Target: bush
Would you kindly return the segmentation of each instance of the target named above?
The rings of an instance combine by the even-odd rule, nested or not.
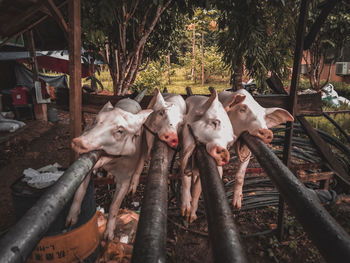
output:
[[[135,81],[133,85],[132,90],[136,90],[140,91],[146,87],[151,88],[152,91],[155,87],[162,88],[163,88],[163,85],[161,85],[162,76],[165,72],[159,61],[153,62],[152,60],[148,66],[146,70],[139,72]]]

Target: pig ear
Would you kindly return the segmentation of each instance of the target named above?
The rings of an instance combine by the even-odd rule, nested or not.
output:
[[[145,109],[147,110],[142,110],[136,114],[137,119],[138,123],[140,126],[145,122],[148,117],[153,111],[152,109]]]
[[[99,112],[99,113],[104,112],[106,112],[112,110],[114,108],[110,101],[108,101],[102,108]]]
[[[164,107],[166,103],[161,93],[160,93],[158,88],[155,88],[154,93],[154,95],[151,100],[147,107],[147,109],[159,108]]]
[[[227,112],[233,108],[233,106],[237,105],[237,104],[241,103],[245,100],[246,96],[241,94],[235,94],[232,99],[226,102],[225,105],[223,105],[226,111]]]
[[[270,128],[274,127],[282,123],[289,121],[294,121],[294,119],[292,115],[287,111],[283,109],[279,108],[266,108],[265,111],[266,114],[265,117],[267,127]]]
[[[196,113],[199,115],[203,115],[211,106],[216,99],[218,102],[217,92],[215,92],[217,91],[213,92],[206,102],[198,109],[197,109]]]

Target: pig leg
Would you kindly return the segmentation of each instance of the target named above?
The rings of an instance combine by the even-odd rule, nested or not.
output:
[[[191,217],[190,216],[191,208],[191,176],[182,175],[182,181],[181,192],[182,196],[181,200],[182,200],[181,208],[182,216],[184,216],[187,218]]]
[[[81,205],[87,189],[91,176],[91,170],[80,185],[75,194],[70,210],[66,219],[66,226],[72,226],[76,224],[78,220],[78,217],[80,213]]]
[[[233,207],[236,207],[237,209],[241,209],[242,204],[242,200],[243,196],[242,191],[246,169],[249,163],[249,158],[248,158],[243,162],[241,162],[240,161],[238,170],[235,176],[235,181],[233,197]]]
[[[198,172],[199,171],[194,172],[194,181],[192,189],[192,197],[191,208],[190,223],[191,223],[197,219],[196,210],[197,212],[198,206],[199,198],[202,191],[200,178]]]
[[[143,170],[144,166],[144,162],[145,158],[143,157],[142,156],[137,165],[137,168],[131,180],[130,187],[129,185],[128,193],[132,192],[132,196],[133,195],[136,193],[137,187],[139,183],[140,176]]]
[[[122,178],[121,179],[121,184],[117,183],[115,192],[113,198],[112,202],[109,208],[109,212],[107,224],[106,229],[104,233],[104,239],[109,240],[113,240],[114,238],[114,232],[116,225],[116,219],[121,203],[128,191],[130,182],[130,179]]]

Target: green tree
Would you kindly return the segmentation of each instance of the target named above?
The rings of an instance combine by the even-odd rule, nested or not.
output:
[[[307,65],[309,82],[311,89],[320,90],[324,84],[328,83],[332,66],[336,60],[340,58],[342,49],[347,42],[350,41],[350,6],[340,1],[333,9],[322,26],[311,46],[304,54],[304,59]],[[311,6],[307,25],[307,29],[311,27],[320,13],[322,8],[321,1],[314,1]],[[324,83],[321,84],[321,75],[324,69],[325,62],[330,64],[327,78]]]
[[[295,24],[297,20],[298,7],[295,1],[268,1],[258,0],[244,1],[242,0],[238,1],[216,0],[217,7],[221,14],[219,20],[219,27],[220,31],[218,39],[219,50],[223,52],[224,56],[224,61],[230,66],[234,73],[233,78],[232,88],[236,90],[242,87],[242,77],[245,68],[249,76],[254,77],[260,86],[264,83],[265,79],[270,71],[275,72],[282,77],[284,77],[289,74],[288,68],[291,64],[294,47],[295,37]]]
[[[176,14],[187,7],[185,1],[137,0],[128,1],[124,0],[103,0],[99,1],[87,0],[82,2],[82,14],[83,40],[89,49],[95,50],[97,54],[101,50],[105,61],[108,65],[113,82],[114,93],[118,95],[122,95],[126,94],[134,81],[141,65],[147,66],[147,62],[161,50],[167,47],[167,42],[172,42],[171,40],[176,32],[173,27],[177,25],[176,20],[180,19]]]

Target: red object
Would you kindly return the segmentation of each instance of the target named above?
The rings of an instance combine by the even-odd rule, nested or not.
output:
[[[29,89],[27,87],[23,86],[17,86],[17,87],[11,90],[10,92],[12,97],[13,103],[13,105],[17,106],[18,105],[27,105],[28,103],[28,93]]]
[[[51,71],[69,74],[69,62],[68,60],[60,59],[48,56],[37,56],[37,61],[39,68],[44,68]],[[91,75],[88,65],[81,64],[81,70],[82,78],[85,78]],[[28,63],[27,59],[18,59],[17,61],[24,63]]]

